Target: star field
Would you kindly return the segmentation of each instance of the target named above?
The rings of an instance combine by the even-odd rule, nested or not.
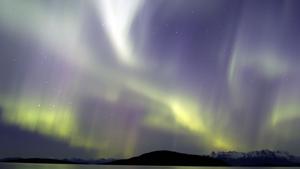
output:
[[[300,4],[299,0],[233,0],[229,2],[222,0],[135,0],[128,1],[118,0],[94,0],[90,1],[70,0],[51,1],[29,0],[25,2],[16,0],[1,0],[0,5],[0,136],[0,148],[6,150],[0,153],[0,157],[14,156],[65,157],[126,157],[154,150],[165,149],[197,154],[206,153],[213,151],[247,151],[259,149],[275,149],[288,151],[295,154],[300,154],[299,143],[300,137],[298,133],[300,117],[300,78],[299,73],[300,33],[299,10]],[[24,147],[12,148],[21,143]]]

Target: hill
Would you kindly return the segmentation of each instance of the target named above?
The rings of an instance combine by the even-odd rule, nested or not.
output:
[[[166,166],[228,166],[228,164],[222,160],[210,157],[211,156],[193,155],[187,154],[174,152],[170,151],[156,151],[148,153],[139,156],[127,159],[121,160],[117,160],[106,164],[115,165],[150,165],[155,166],[153,165]]]

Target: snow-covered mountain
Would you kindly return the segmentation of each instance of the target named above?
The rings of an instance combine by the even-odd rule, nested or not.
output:
[[[232,165],[241,165],[245,166],[250,165],[248,166],[257,165],[263,165],[261,166],[268,165],[283,165],[281,166],[299,165],[300,163],[300,158],[292,155],[287,152],[281,151],[261,150],[259,151],[254,151],[245,153],[243,152],[230,151],[228,152],[213,152],[211,155],[212,157],[223,160],[227,162]]]

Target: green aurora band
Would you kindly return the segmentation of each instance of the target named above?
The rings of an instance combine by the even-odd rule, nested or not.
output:
[[[239,23],[233,46],[233,51],[230,57],[226,71],[227,101],[215,105],[214,97],[195,94],[181,85],[173,83],[179,80],[173,77],[173,73],[162,68],[160,71],[146,59],[151,53],[144,53],[134,41],[131,32],[135,19],[145,6],[146,2],[142,0],[135,0],[128,2],[120,0],[96,0],[87,2],[63,0],[49,5],[45,1],[33,0],[24,1],[12,0],[1,0],[0,5],[0,27],[14,36],[24,37],[28,41],[41,45],[44,49],[38,57],[42,58],[48,52],[55,53],[49,58],[54,66],[49,71],[43,66],[48,61],[42,62],[32,60],[31,67],[23,81],[8,91],[0,92],[0,104],[3,108],[2,119],[4,123],[20,127],[25,130],[43,135],[66,143],[73,147],[79,147],[97,152],[98,157],[122,156],[128,157],[141,152],[136,145],[140,142],[140,133],[146,128],[176,135],[197,147],[194,153],[200,152],[238,150],[244,151],[263,148],[284,148],[281,143],[290,140],[300,139],[292,130],[294,124],[289,122],[300,118],[299,105],[300,95],[292,91],[299,83],[295,81],[292,88],[281,87],[276,91],[267,108],[258,111],[263,111],[267,117],[262,123],[257,131],[253,131],[257,137],[254,144],[245,141],[243,133],[249,132],[248,127],[256,124],[252,121],[247,121],[238,129],[233,123],[232,112],[237,110],[244,113],[246,120],[255,109],[250,106],[256,106],[253,100],[260,96],[255,96],[255,85],[261,84],[255,82],[262,79],[268,84],[290,74],[299,73],[293,64],[281,57],[273,38],[273,34],[267,32],[274,24],[266,21],[261,32],[265,36],[261,37],[261,45],[265,49],[253,50],[248,46],[249,40],[244,35],[248,28],[247,9],[242,14],[243,21]],[[96,10],[98,22],[104,24],[102,33],[106,35],[107,40],[103,44],[92,45],[85,36],[84,22],[86,13],[92,9]],[[85,112],[80,111],[82,98],[93,98],[100,100],[106,104],[108,108],[97,106],[97,110],[89,113],[89,124],[82,121]],[[243,81],[245,70],[253,70],[257,73],[258,80],[246,87]],[[116,53],[110,55],[97,49],[97,45],[100,49],[105,48],[107,42]],[[212,10],[217,10],[219,5],[215,2],[203,1],[203,5],[215,6]],[[122,109],[130,111],[138,110],[138,113],[122,114]],[[147,37],[140,36],[140,41],[147,43]],[[94,35],[94,38],[103,39],[103,35]],[[155,71],[156,79],[148,75]],[[103,114],[110,116],[105,122]],[[288,14],[283,14],[282,23],[284,21]],[[40,71],[47,71],[41,75]],[[217,94],[211,91],[212,96]]]

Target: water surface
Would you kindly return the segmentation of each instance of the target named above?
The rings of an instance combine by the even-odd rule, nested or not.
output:
[[[191,167],[173,166],[130,166],[102,165],[80,165],[60,164],[23,164],[19,163],[17,164],[7,163],[4,163],[0,164],[0,169],[211,169],[215,168],[220,169],[249,169],[254,167]],[[286,167],[255,167],[258,168],[267,168],[271,169],[272,168],[281,169],[288,168]]]

